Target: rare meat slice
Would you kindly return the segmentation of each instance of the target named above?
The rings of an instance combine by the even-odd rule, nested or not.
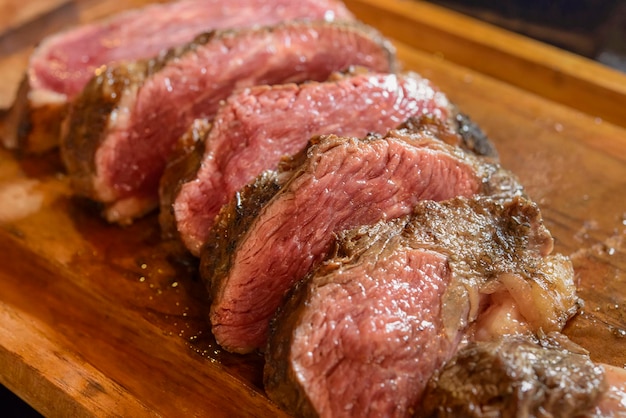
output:
[[[298,296],[291,299],[284,309],[293,315],[282,320],[270,342],[264,374],[266,392],[271,399],[296,416],[305,417],[355,417],[360,416],[401,417],[410,415],[409,410],[433,371],[440,367],[453,353],[458,341],[448,339],[442,331],[441,302],[449,274],[444,256],[427,250],[407,250],[391,253],[378,263],[360,264],[342,269],[340,275],[335,272],[319,272],[310,284],[298,290]]]
[[[608,388],[603,367],[593,363],[586,352],[571,350],[550,338],[544,338],[537,342],[518,336],[510,336],[487,342],[472,342],[457,353],[451,361],[442,368],[429,383],[421,407],[416,409],[416,416],[427,417],[493,417],[496,410],[497,416],[562,417],[591,416]]]
[[[371,28],[359,23],[317,22],[290,22],[269,27],[214,32],[200,36],[191,44],[172,51],[165,57],[108,68],[93,79],[72,106],[62,144],[62,153],[76,192],[104,204],[106,217],[110,222],[127,223],[157,206],[159,181],[176,142],[196,117],[212,119],[222,101],[236,89],[255,85],[327,79],[333,72],[357,65],[383,72],[394,69],[394,55],[391,45]]]
[[[435,121],[443,120],[455,125],[458,113],[449,102],[444,94],[440,92],[427,80],[414,73],[398,74],[365,73],[338,77],[326,82],[253,87],[232,95],[220,108],[209,131],[196,154],[169,167],[161,182],[161,225],[165,236],[179,236],[190,251],[197,256],[219,209],[240,189],[264,170],[276,168],[282,156],[295,154],[305,147],[311,136],[326,134],[362,137],[369,133],[385,133],[410,117],[418,118],[421,123],[426,116]],[[476,132],[472,136],[488,153],[494,155],[493,148],[483,134]],[[460,136],[451,131],[450,135],[455,143],[463,143]],[[192,174],[181,178],[180,171]]]
[[[420,200],[440,200],[483,193],[510,194],[519,192],[519,186],[509,173],[494,165],[440,141],[431,129],[417,131],[393,130],[385,137],[369,137],[363,140],[332,135],[323,137],[290,163],[291,170],[264,174],[262,179],[235,196],[222,210],[201,253],[201,275],[208,285],[212,298],[210,317],[215,338],[227,350],[244,353],[265,345],[269,320],[292,285],[306,274],[327,252],[334,234],[344,229],[407,215]]]
[[[470,327],[484,310],[490,295],[500,291],[518,292],[509,288],[510,276],[514,276],[528,288],[516,297],[530,299],[522,313],[529,316],[529,327],[536,333],[561,330],[567,319],[577,310],[572,265],[566,257],[551,254],[552,237],[544,226],[537,206],[525,198],[515,197],[504,201],[482,196],[468,198],[459,197],[443,202],[419,201],[411,215],[345,231],[339,234],[326,260],[296,286],[274,320],[267,350],[264,377],[266,391],[270,398],[296,416],[373,416],[403,417],[421,413],[421,402],[428,380],[455,355]],[[534,311],[542,313],[537,319]]]
[[[143,8],[120,13],[104,20],[76,27],[50,36],[42,41],[30,57],[26,76],[6,124],[2,139],[5,145],[11,148],[17,147],[27,151],[44,151],[58,145],[59,124],[68,102],[78,95],[101,66],[123,61],[151,58],[163,50],[190,42],[198,34],[209,30],[272,24],[292,19],[328,19],[351,20],[352,16],[341,2],[332,0],[305,0],[296,2],[287,0],[181,0],[173,2],[151,5]]]

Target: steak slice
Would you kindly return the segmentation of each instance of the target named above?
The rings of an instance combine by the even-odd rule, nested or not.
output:
[[[176,142],[196,117],[212,119],[220,102],[236,89],[256,85],[326,79],[334,72],[357,64],[380,72],[394,70],[394,54],[391,45],[373,29],[360,23],[319,22],[290,22],[269,27],[214,32],[199,36],[192,44],[169,52],[165,57],[108,68],[92,80],[71,108],[62,147],[62,153],[76,192],[104,204],[106,217],[110,222],[127,223],[157,206],[159,181]]]
[[[293,19],[326,19],[353,20],[352,16],[340,1],[330,0],[315,1],[261,0],[181,0],[173,2],[150,5],[142,8],[123,12],[103,20],[73,28],[45,38],[34,51],[30,58],[25,78],[15,103],[5,124],[2,140],[5,146],[31,152],[47,151],[59,144],[59,126],[68,102],[78,95],[101,66],[131,60],[151,58],[164,50],[190,42],[200,33],[210,30],[272,24]]]
[[[296,416],[382,416],[405,417],[421,411],[420,403],[428,381],[455,353],[468,328],[485,308],[486,294],[505,286],[503,278],[515,274],[530,287],[543,289],[555,303],[547,311],[549,319],[533,328],[560,330],[575,309],[576,300],[571,263],[563,256],[550,254],[553,240],[544,226],[536,205],[524,198],[516,197],[502,202],[482,195],[471,199],[459,197],[443,202],[419,201],[412,214],[390,221],[382,221],[370,226],[363,226],[340,233],[325,261],[297,285],[273,321],[266,357],[264,379],[267,396]],[[544,311],[540,297],[535,308]]]
[[[195,154],[170,166],[162,180],[160,223],[165,237],[178,236],[192,253],[197,256],[220,209],[245,185],[266,169],[275,169],[282,156],[295,154],[303,149],[311,137],[323,134],[363,137],[369,133],[383,134],[408,118],[431,115],[432,121],[445,120],[452,124],[457,124],[455,119],[458,114],[444,94],[440,92],[427,80],[414,73],[398,74],[365,73],[334,77],[328,82],[251,87],[232,95],[219,109],[212,126]],[[477,143],[490,143],[483,134],[473,132]],[[455,143],[462,144],[464,140],[451,130],[450,136]],[[493,146],[482,146],[493,156]],[[189,173],[181,178],[180,172]]]
[[[309,271],[313,265],[325,256],[336,232],[363,224],[371,224],[383,219],[391,219],[408,214],[416,203],[422,200],[444,200],[458,195],[469,196],[479,193],[507,195],[520,192],[520,187],[510,173],[437,139],[431,130],[393,130],[385,137],[369,137],[363,140],[332,135],[323,137],[291,162],[291,170],[270,174],[235,196],[222,210],[201,253],[201,275],[207,284],[212,298],[210,317],[213,332],[219,344],[229,351],[246,352],[265,346],[269,320],[292,285]]]
[[[586,352],[571,351],[546,338],[538,343],[519,336],[509,336],[496,341],[484,342],[473,342],[459,351],[450,362],[443,367],[428,384],[421,407],[416,409],[416,416],[427,417],[493,417],[496,410],[499,416],[558,417],[566,418],[580,416],[590,416],[607,389],[603,368],[593,363]]]

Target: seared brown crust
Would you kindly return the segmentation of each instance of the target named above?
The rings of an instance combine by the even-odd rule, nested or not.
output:
[[[560,331],[565,324],[575,313],[578,307],[573,288],[562,287],[554,278],[557,274],[545,268],[547,264],[563,264],[571,266],[570,262],[560,255],[550,255],[553,249],[553,238],[545,226],[538,205],[521,195],[500,195],[495,198],[487,192],[486,196],[477,196],[471,199],[457,198],[443,202],[423,201],[416,207],[411,215],[398,220],[350,230],[340,233],[327,258],[344,264],[356,262],[366,250],[371,257],[377,247],[386,245],[391,236],[400,236],[407,241],[437,249],[449,257],[450,268],[457,276],[447,291],[443,310],[444,324],[452,335],[477,318],[472,316],[464,319],[464,324],[458,323],[458,311],[462,305],[467,304],[467,289],[481,290],[490,282],[495,283],[503,272],[517,274],[528,282],[540,282],[544,293],[558,294],[562,303],[554,307],[553,312],[543,312],[543,321],[539,324],[545,332]],[[326,273],[338,267],[330,261],[319,266],[321,272]],[[477,314],[476,306],[468,310]],[[544,261],[550,256],[549,263]]]
[[[227,275],[231,265],[239,239],[247,230],[265,204],[277,193],[281,186],[279,174],[275,171],[264,171],[256,180],[239,191],[231,201],[221,209],[216,222],[202,251],[207,256],[201,257],[200,270],[213,272],[213,277],[217,278],[215,282],[205,281],[206,286],[212,299],[215,297],[214,292],[218,291],[221,286],[219,284]]]
[[[278,331],[278,325],[283,330],[295,330],[306,308],[305,301],[310,298],[311,287],[306,285],[312,275],[310,275],[295,285],[287,296],[285,302],[270,323],[270,334],[265,355],[265,363],[263,373],[264,388],[272,400],[280,406],[290,411],[298,411],[298,416],[305,418],[319,416],[300,384],[294,383],[298,381],[294,368],[290,367],[289,355],[294,337],[294,333]]]
[[[95,170],[95,154],[106,137],[108,132],[107,128],[111,114],[118,106],[125,94],[131,94],[151,75],[163,67],[168,61],[185,53],[208,41],[212,35],[209,33],[198,36],[194,42],[183,47],[173,49],[164,54],[152,59],[138,61],[105,68],[102,72],[97,73],[86,86],[82,92],[72,103],[68,112],[68,116],[61,130],[61,154],[66,168],[71,176],[72,186],[77,193],[87,197],[96,199],[92,177]]]
[[[478,155],[490,158],[494,161],[498,161],[499,158],[498,153],[494,145],[488,137],[475,122],[472,121],[469,116],[461,112],[456,109],[456,114],[454,117],[457,127],[457,131],[462,139],[462,147],[471,151]]]
[[[494,411],[498,411],[498,416],[541,416],[562,417],[585,416],[592,411],[605,389],[604,373],[601,367],[594,364],[587,354],[569,351],[551,341],[543,340],[540,345],[519,337],[509,337],[499,341],[484,343],[472,343],[460,351],[440,372],[437,377],[429,382],[424,401],[416,416],[427,417],[492,417]]]
[[[58,145],[61,127],[61,123],[65,116],[67,109],[66,103],[56,104],[49,104],[42,106],[34,106],[28,98],[30,87],[27,77],[24,77],[16,94],[16,98],[10,109],[2,115],[1,126],[1,139],[4,146],[19,153],[30,154],[40,154],[52,150]]]
[[[193,179],[199,168],[204,154],[205,147],[204,141],[211,127],[210,121],[204,119],[197,119],[192,125],[185,135],[179,141],[173,155],[168,163],[160,183],[159,196],[160,205],[159,220],[161,228],[161,234],[164,239],[180,241],[180,236],[176,227],[176,223],[172,205],[182,184]],[[183,246],[181,241],[181,251]]]
[[[312,401],[317,383],[303,378],[319,358],[328,359],[328,364],[336,364],[344,358],[342,339],[359,339],[357,327],[352,335],[348,326],[328,326],[305,338],[303,330],[311,331],[312,317],[329,318],[326,324],[336,324],[336,313],[363,315],[363,307],[355,303],[350,292],[329,291],[332,300],[321,299],[317,292],[336,283],[345,284],[352,270],[364,264],[377,265],[376,271],[384,271],[385,261],[408,248],[433,251],[446,257],[451,279],[443,297],[441,322],[450,341],[456,341],[476,319],[478,297],[470,297],[468,292],[491,292],[506,274],[519,274],[527,283],[539,283],[543,292],[555,295],[563,304],[557,307],[558,327],[552,331],[559,332],[577,308],[572,269],[565,276],[545,269],[546,265],[562,262],[562,255],[551,255],[553,239],[543,223],[537,204],[518,196],[501,202],[482,195],[469,199],[460,197],[441,202],[421,201],[411,215],[341,232],[327,258],[291,291],[285,303],[271,322],[264,373],[265,389],[271,399],[297,416],[316,416]],[[573,354],[564,349],[546,346],[549,342],[546,338],[540,346],[526,340],[529,335],[502,342],[480,344],[460,353],[456,360],[442,370],[441,382],[431,382],[428,409],[433,416],[489,416],[495,410],[509,412],[501,416],[516,416],[515,411],[525,410],[532,416],[544,406],[557,416],[573,416],[572,412],[594,406],[602,390],[602,369],[591,362],[588,356]],[[387,364],[394,359],[377,351],[377,361],[371,364],[372,375],[376,374],[378,364]],[[546,326],[532,329],[541,339]],[[381,277],[369,277],[357,282],[379,281]],[[320,372],[320,380],[337,382]],[[421,416],[422,404],[414,407],[417,416]],[[457,297],[459,288],[466,290],[464,297]],[[574,399],[564,399],[571,388]],[[325,387],[343,393],[345,388]],[[351,282],[352,288],[367,289]],[[568,285],[564,289],[560,285],[561,280]],[[325,340],[326,346],[316,345]],[[362,342],[367,346],[371,340]]]
[[[456,106],[452,105],[449,120],[444,121],[431,115],[425,115],[410,118],[398,127],[398,129],[425,130],[431,130],[437,132],[440,139],[450,145],[457,146],[478,156],[486,158],[493,162],[498,162],[499,159],[497,151],[494,145],[485,133],[466,115],[460,112]]]
[[[130,86],[139,84],[145,77],[146,67],[147,62],[142,61],[135,63],[107,69],[92,79],[71,106],[62,130],[61,155],[67,170],[71,176],[72,185],[77,193],[87,197],[94,198],[94,187],[91,174],[95,172],[94,155],[104,139],[111,111],[116,108],[124,93]]]

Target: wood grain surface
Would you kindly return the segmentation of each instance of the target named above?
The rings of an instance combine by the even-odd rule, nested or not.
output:
[[[25,25],[43,15],[49,14],[58,8],[70,2],[70,0],[27,1],[12,0],[4,0],[0,5],[0,34],[3,35],[12,30]]]
[[[183,264],[170,257],[169,245],[161,241],[155,214],[125,228],[105,224],[91,204],[73,197],[57,153],[37,157],[19,157],[0,149],[0,381],[46,416],[276,416],[282,413],[265,397],[261,382],[263,359],[258,355],[239,356],[222,352],[213,340],[206,322],[208,303],[193,264]],[[390,36],[406,69],[416,70],[432,80],[489,134],[500,152],[503,165],[518,175],[531,197],[537,201],[556,240],[556,250],[572,257],[575,265],[578,290],[585,306],[566,328],[567,335],[590,350],[592,359],[622,367],[626,362],[626,130],[624,126],[626,77],[593,63],[421,2],[378,0],[350,0],[346,3],[364,21],[378,27]],[[119,10],[122,2],[85,0],[66,3],[10,31],[0,31],[0,72],[5,82],[0,88],[1,105],[10,104],[32,46],[45,34]],[[464,33],[469,28],[480,29],[485,37]],[[135,1],[123,4],[126,8],[142,3]]]

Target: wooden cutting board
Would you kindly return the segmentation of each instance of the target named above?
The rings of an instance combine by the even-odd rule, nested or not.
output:
[[[238,356],[222,352],[212,339],[206,321],[207,299],[193,265],[182,265],[168,256],[169,248],[160,240],[156,216],[150,216],[125,229],[103,223],[91,205],[72,196],[58,154],[21,158],[0,150],[0,382],[48,416],[281,416],[281,412],[265,397],[261,384],[263,359],[257,355]],[[576,268],[577,287],[585,305],[565,331],[575,341],[588,348],[595,360],[622,367],[626,360],[626,76],[577,57],[419,1],[385,0],[350,0],[346,2],[357,16],[392,38],[406,69],[417,70],[434,81],[491,136],[501,155],[502,164],[518,175],[531,197],[537,201],[556,240],[556,250],[572,257]],[[50,32],[143,3],[139,0],[128,2],[75,0],[63,2],[30,1],[41,11],[18,21],[8,30],[0,30],[0,105],[10,105],[33,44]]]
[[[70,0],[25,1],[13,0],[5,0],[0,3],[0,34],[4,35],[8,32],[26,26],[30,22],[35,20],[39,17],[46,15],[63,6],[69,3]]]

